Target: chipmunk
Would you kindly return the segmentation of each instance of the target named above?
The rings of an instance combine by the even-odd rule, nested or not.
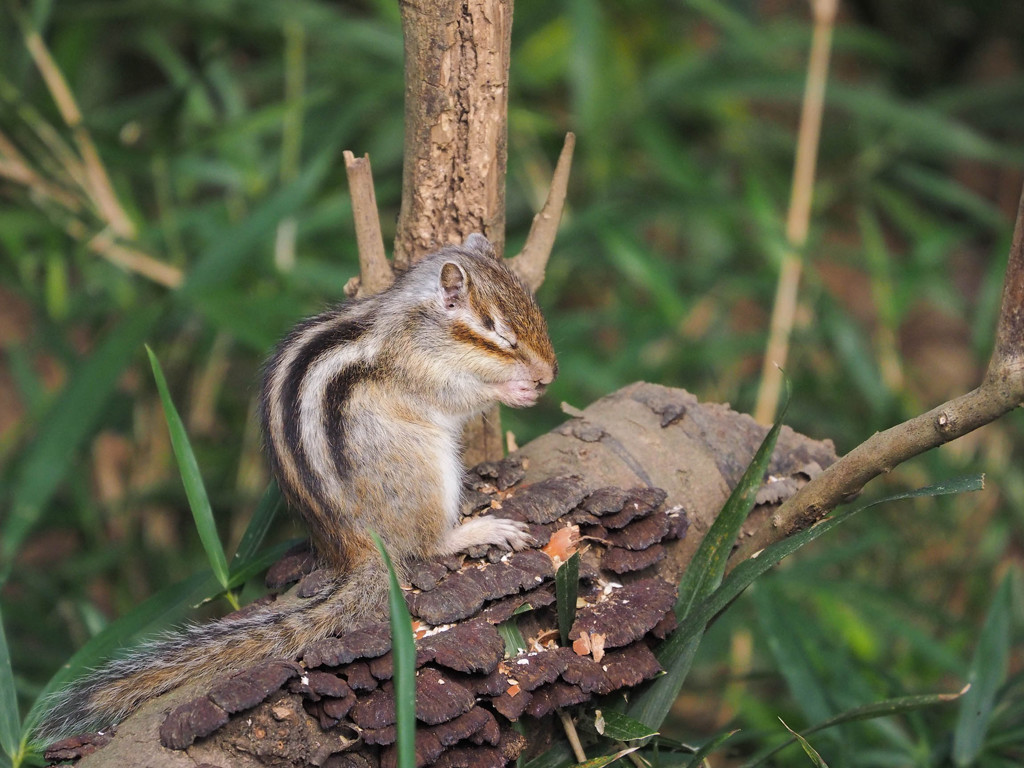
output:
[[[39,733],[49,739],[120,721],[146,701],[193,680],[206,682],[269,658],[296,658],[314,641],[386,616],[388,578],[369,532],[379,534],[398,569],[411,560],[461,551],[480,544],[520,550],[531,542],[524,525],[484,515],[459,524],[462,477],[460,434],[467,419],[497,401],[515,407],[532,406],[557,373],[557,363],[542,313],[526,285],[498,258],[484,236],[474,233],[460,246],[449,246],[417,262],[382,293],[343,304],[298,324],[279,345],[265,366],[259,407],[270,466],[287,501],[306,520],[318,558],[332,576],[313,597],[291,606],[271,604],[245,615],[187,627],[180,633],[148,643],[125,658],[110,662],[59,693]]]

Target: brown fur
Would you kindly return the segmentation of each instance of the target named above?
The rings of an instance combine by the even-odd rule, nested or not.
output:
[[[298,605],[271,605],[248,616],[187,628],[183,633],[150,643],[121,661],[112,662],[59,694],[43,732],[54,737],[90,725],[114,723],[146,700],[188,682],[206,683],[265,658],[297,658],[310,643],[386,613],[386,572],[368,533],[377,532],[400,570],[411,559],[449,553],[482,544],[521,548],[530,541],[523,525],[486,516],[458,525],[462,470],[459,441],[462,425],[471,415],[498,401],[518,407],[532,404],[558,371],[543,315],[525,286],[494,254],[482,236],[471,236],[464,246],[452,246],[422,260],[380,295],[337,307],[299,324],[281,343],[266,365],[260,409],[271,467],[288,502],[306,519],[318,555],[335,577],[320,595]]]

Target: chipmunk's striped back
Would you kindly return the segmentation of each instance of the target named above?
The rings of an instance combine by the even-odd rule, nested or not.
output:
[[[365,339],[374,317],[360,302],[352,302],[304,321],[289,333],[266,365],[261,400],[261,413],[268,457],[274,474],[289,504],[303,515],[318,543],[335,538],[337,533],[328,536],[323,523],[332,516],[333,500],[345,492],[344,481],[350,470],[345,444],[344,408],[346,399],[359,379],[371,375],[374,367],[373,348]],[[346,520],[336,520],[336,525],[345,525]]]

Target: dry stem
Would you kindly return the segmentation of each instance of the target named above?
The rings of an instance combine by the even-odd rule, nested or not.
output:
[[[773,516],[775,527],[784,533],[763,526],[742,542],[733,556],[736,563],[770,543],[814,523],[860,491],[869,480],[930,449],[939,446],[995,420],[1006,413],[1024,404],[1024,191],[1022,191],[1005,279],[1000,313],[993,353],[982,384],[971,392],[944,403],[928,412],[872,436],[834,464],[783,504]]]
[[[566,136],[550,185],[546,200],[541,210],[534,218],[528,236],[521,252],[509,261],[509,265],[527,284],[534,293],[543,282],[547,263],[554,243],[564,207],[575,142],[575,135],[569,131]]]
[[[181,270],[175,266],[169,265],[143,252],[131,247],[118,244],[108,232],[104,231],[89,237],[86,227],[78,221],[71,221],[65,230],[77,240],[84,241],[87,248],[111,263],[128,271],[133,272],[169,289],[176,289],[183,283],[184,278]]]
[[[578,763],[585,763],[587,758],[574,724],[568,712],[560,708],[557,712],[568,740]]]
[[[370,162],[368,154],[356,159],[351,151],[345,150],[344,156],[351,197],[360,266],[360,278],[357,285],[349,284],[345,291],[351,296],[369,296],[386,289],[394,280],[394,272],[386,257],[380,225]]]
[[[23,25],[23,34],[26,46],[43,78],[64,121],[71,130],[85,167],[87,183],[86,190],[104,219],[118,236],[132,239],[136,233],[134,224],[121,205],[90,134],[83,124],[81,112],[60,70],[39,34]]]
[[[754,416],[761,424],[769,424],[773,421],[781,389],[782,369],[786,363],[789,341],[796,313],[797,295],[802,265],[800,250],[804,247],[808,232],[817,155],[824,103],[832,36],[838,0],[813,0],[814,26],[807,78],[801,115],[786,231],[788,246],[783,256],[771,320],[769,339],[763,363],[760,386]]]
[[[26,117],[26,121],[57,161],[70,180],[77,184],[85,198],[73,187],[68,189],[46,179],[32,168],[11,140],[0,133],[0,175],[22,184],[38,204],[41,198],[53,202],[75,216],[89,203],[107,228],[94,235],[81,220],[73,217],[63,224],[65,231],[95,253],[124,269],[134,272],[168,288],[176,288],[183,283],[182,271],[135,248],[117,243],[116,238],[133,239],[137,233],[135,227],[119,200],[94,143],[83,122],[81,112],[63,75],[38,32],[32,29],[24,15],[16,14],[24,41],[65,123],[71,131],[80,154],[78,158],[47,122]],[[4,80],[5,98],[11,89]],[[41,205],[50,214],[55,210]]]

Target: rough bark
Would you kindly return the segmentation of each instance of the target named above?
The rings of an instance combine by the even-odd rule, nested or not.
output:
[[[499,259],[503,256],[505,239],[505,183],[507,156],[507,97],[513,3],[509,0],[484,0],[413,2],[402,0],[401,9],[405,49],[405,125],[402,199],[394,250],[394,268],[399,271],[442,246],[463,241],[470,233],[481,232],[493,243]],[[464,433],[465,459],[470,464],[502,456],[502,435],[498,408],[493,407],[471,421]]]
[[[499,257],[504,251],[507,100],[512,16],[512,3],[507,0],[440,1],[436,2],[400,2],[405,43],[405,127],[402,202],[394,250],[395,268],[402,271],[419,258],[447,244],[463,241],[470,233],[481,232],[492,242]]]

